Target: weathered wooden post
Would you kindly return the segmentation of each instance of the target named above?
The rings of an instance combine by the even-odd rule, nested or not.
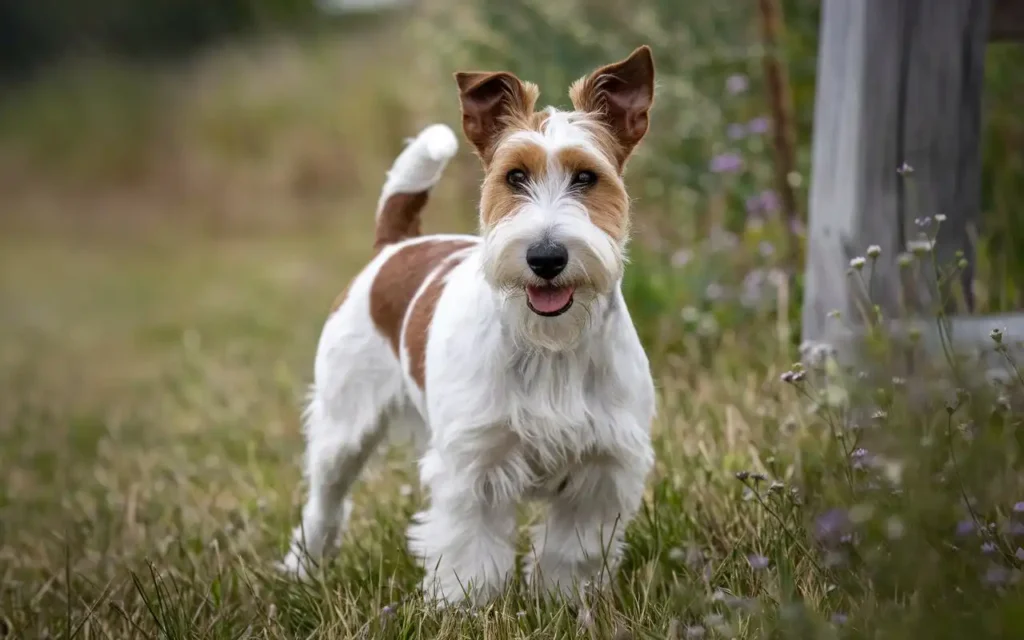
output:
[[[851,261],[876,244],[881,250],[872,280],[872,297],[888,319],[897,317],[909,301],[909,313],[933,309],[934,288],[918,282],[902,291],[898,256],[908,250],[921,231],[914,219],[939,214],[946,216],[933,249],[940,265],[955,264],[957,251],[963,251],[969,263],[974,262],[967,229],[978,224],[980,203],[982,98],[985,47],[990,37],[1016,37],[1024,32],[1024,4],[1019,0],[996,0],[996,9],[1003,18],[1020,13],[1020,28],[1005,24],[990,28],[992,0],[824,0],[819,45],[804,307],[802,319],[804,340],[826,342],[840,348],[858,334],[860,283],[847,275]],[[985,344],[991,326],[1005,326],[1014,317],[978,318],[955,317],[952,333],[966,342]],[[962,275],[969,306],[971,266]],[[905,163],[913,169],[912,176],[901,176],[896,169]],[[927,331],[934,323],[920,325]]]

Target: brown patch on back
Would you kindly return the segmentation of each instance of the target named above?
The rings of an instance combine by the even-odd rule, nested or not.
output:
[[[426,351],[429,327],[445,284],[445,279],[450,272],[463,261],[464,257],[456,256],[444,263],[419,297],[410,312],[408,323],[405,330],[404,341],[410,357],[410,372],[413,379],[420,388],[425,390]]]
[[[428,192],[424,191],[417,193],[396,193],[389,196],[383,205],[376,221],[374,249],[378,250],[384,246],[421,235],[421,213],[428,199]]]
[[[430,273],[447,258],[456,252],[474,245],[473,241],[450,239],[420,242],[403,247],[384,262],[373,281],[370,292],[370,313],[375,326],[388,340],[396,357],[399,353],[402,324],[414,296]]]

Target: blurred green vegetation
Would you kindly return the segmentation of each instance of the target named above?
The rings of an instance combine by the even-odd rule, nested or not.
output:
[[[48,64],[86,52],[109,54],[125,58],[147,57],[152,58],[190,53],[221,38],[269,28],[278,29],[283,25],[310,18],[315,11],[311,0],[149,0],[145,2],[130,0],[93,0],[86,2],[71,0],[34,0],[30,2],[0,2],[0,75],[22,77]]]

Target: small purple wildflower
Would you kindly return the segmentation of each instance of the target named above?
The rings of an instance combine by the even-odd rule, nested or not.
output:
[[[759,196],[750,196],[745,201],[745,208],[748,215],[753,216],[762,213],[762,204]]]
[[[780,203],[779,198],[775,191],[771,190],[765,190],[759,194],[758,198],[759,198],[762,210],[769,213],[777,211],[780,209]]]
[[[831,616],[831,622],[837,626],[846,624],[848,620],[848,615],[841,613],[836,613]]]
[[[713,173],[735,173],[741,171],[744,165],[743,159],[737,154],[733,152],[727,152],[713,157],[709,167]]]
[[[1011,522],[1009,527],[1009,531],[1010,535],[1017,536],[1024,536],[1024,523],[1018,522]]]
[[[981,549],[982,553],[989,554],[996,552],[996,545],[991,542],[986,542],[981,545]]]
[[[761,241],[758,246],[758,251],[761,257],[767,258],[772,256],[775,252],[775,248],[773,244],[767,241]]]
[[[1019,561],[1024,561],[1024,548],[1019,547],[1016,549],[1015,556]]]
[[[681,268],[687,265],[692,260],[692,251],[685,249],[680,249],[672,254],[671,259],[672,265],[677,268]]]
[[[992,564],[987,570],[983,577],[983,582],[990,586],[1000,586],[1004,584],[1008,581],[1010,574],[1009,570],[1003,566]]]
[[[747,132],[744,126],[740,124],[736,123],[731,123],[727,128],[727,135],[730,139],[734,140],[738,140],[744,138]]]
[[[726,80],[726,89],[729,94],[736,95],[743,93],[749,88],[749,80],[747,76],[742,74],[732,74]]]
[[[1013,510],[1016,513],[1024,513],[1024,501],[1020,501],[1022,502],[1018,502],[1014,505]]]
[[[764,134],[769,130],[770,122],[767,117],[762,116],[753,119],[747,124],[748,131],[752,134]]]
[[[876,462],[876,458],[864,448],[857,448],[851,453],[852,465],[856,470],[864,469],[872,466]]]
[[[767,568],[769,565],[769,559],[763,555],[753,554],[747,557],[748,562],[753,570],[761,570]]]
[[[963,537],[969,535],[974,532],[975,527],[974,520],[969,519],[959,521],[956,527],[956,535],[959,537]]]
[[[394,606],[389,604],[384,606],[381,611],[381,615],[386,617],[395,616],[395,610]]]
[[[850,524],[849,515],[845,510],[839,509],[832,509],[819,516],[815,522],[815,532],[818,539],[823,541],[836,540],[845,533]]]

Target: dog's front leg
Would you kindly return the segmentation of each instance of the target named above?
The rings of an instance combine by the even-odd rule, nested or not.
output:
[[[424,595],[441,605],[457,603],[468,597],[473,604],[481,604],[498,595],[507,585],[513,574],[515,565],[515,501],[497,498],[480,490],[480,483],[486,481],[471,472],[429,462],[440,458],[429,451],[422,465],[424,484],[430,488],[431,502],[426,510],[416,515],[409,529],[409,551],[420,559],[426,572],[423,584]]]
[[[527,559],[526,572],[531,584],[572,597],[580,583],[591,582],[602,586],[612,576],[620,558],[625,528],[634,516],[641,503],[647,469],[644,465],[626,465],[612,460],[587,464],[571,473],[565,486],[551,502],[549,514],[544,522],[533,529],[532,550]]]

